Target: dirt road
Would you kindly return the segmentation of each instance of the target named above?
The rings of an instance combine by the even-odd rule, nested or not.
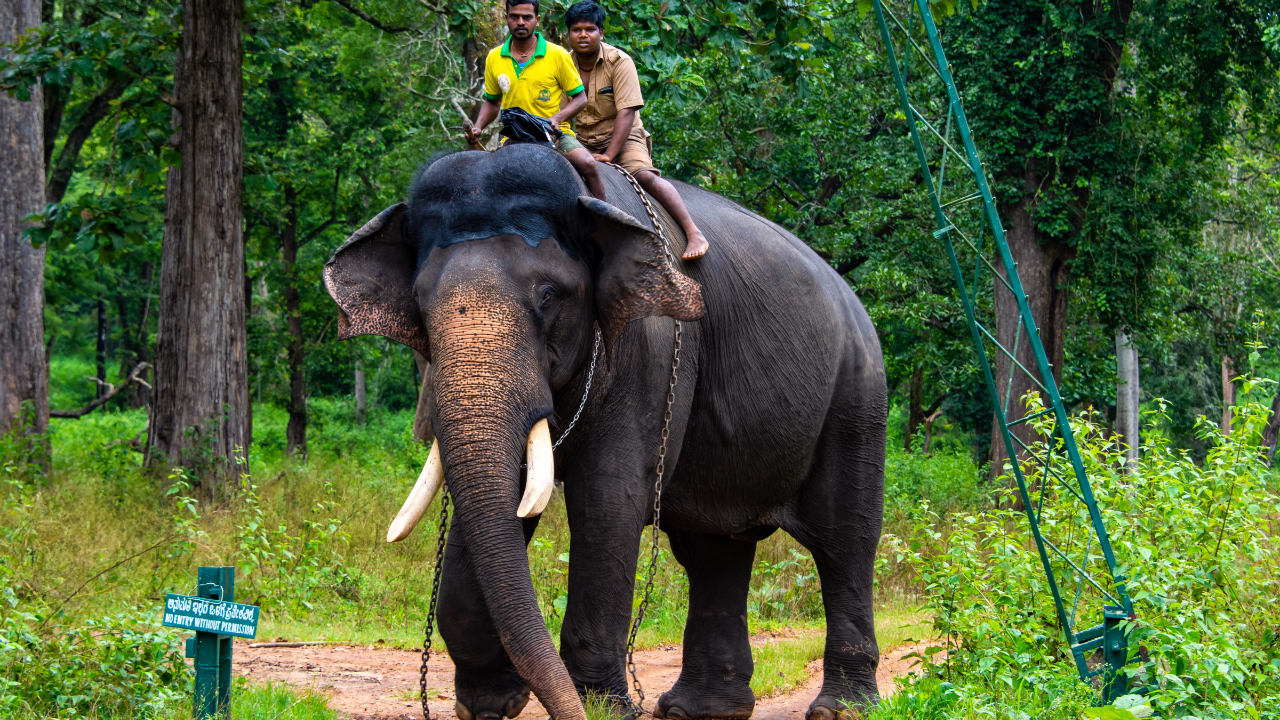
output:
[[[235,672],[254,681],[281,681],[297,687],[313,688],[328,695],[330,706],[354,720],[423,720],[417,695],[420,657],[417,652],[367,646],[331,645],[296,648],[249,648],[246,643],[235,645]],[[646,697],[646,707],[677,681],[681,665],[681,646],[675,645],[636,652],[635,658]],[[802,720],[809,703],[816,696],[822,682],[821,660],[809,664],[810,679],[792,693],[758,700],[752,720]],[[432,653],[427,685],[438,690],[431,703],[433,718],[456,720],[453,708],[453,666],[447,657]],[[881,694],[886,697],[895,691],[894,679],[910,672],[913,660],[902,657],[924,647],[924,643],[899,647],[882,656],[877,679]],[[530,701],[519,720],[544,720],[549,716],[535,698]]]

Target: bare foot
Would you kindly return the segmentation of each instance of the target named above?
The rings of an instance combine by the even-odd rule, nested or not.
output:
[[[688,240],[685,252],[681,257],[685,260],[692,260],[702,257],[708,251],[709,247],[708,243],[701,231],[695,227],[691,232],[685,232]]]

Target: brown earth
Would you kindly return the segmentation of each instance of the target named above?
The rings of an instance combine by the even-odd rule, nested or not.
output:
[[[418,695],[420,652],[372,646],[330,645],[295,648],[250,648],[247,643],[237,643],[234,652],[236,674],[257,682],[280,681],[297,687],[314,689],[328,695],[331,708],[354,720],[423,720]],[[681,664],[681,646],[673,645],[636,652],[635,659],[648,706],[678,680]],[[808,665],[809,680],[791,693],[757,700],[753,720],[802,720],[810,702],[818,693],[823,679],[820,659]],[[453,667],[447,656],[433,652],[427,679],[429,688],[435,689],[431,704],[433,718],[456,720],[453,705]],[[907,644],[882,655],[877,676],[881,695],[887,697],[896,690],[895,678],[911,673],[917,660],[903,656],[923,650],[927,643]],[[544,720],[549,716],[534,697],[521,715],[519,720]],[[761,638],[754,643],[786,641],[784,638]]]

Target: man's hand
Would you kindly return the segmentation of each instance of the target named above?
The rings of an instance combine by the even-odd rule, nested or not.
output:
[[[596,161],[604,163],[611,163],[614,161],[612,157],[604,154],[593,154],[593,157]]]
[[[472,123],[469,119],[464,119],[463,124],[464,137],[467,142],[472,145],[481,145],[481,129],[474,127]]]

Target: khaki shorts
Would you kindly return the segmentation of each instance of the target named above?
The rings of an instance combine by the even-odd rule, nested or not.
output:
[[[635,130],[630,133],[614,162],[622,167],[635,176],[643,171],[649,171],[661,177],[661,172],[654,166],[651,156],[651,141],[644,130]],[[601,154],[608,150],[608,142],[598,147],[583,146],[594,154]]]
[[[566,133],[560,136],[556,144],[558,149],[563,155],[567,155],[574,150],[581,148],[585,149],[583,145],[579,142],[577,138]]]

